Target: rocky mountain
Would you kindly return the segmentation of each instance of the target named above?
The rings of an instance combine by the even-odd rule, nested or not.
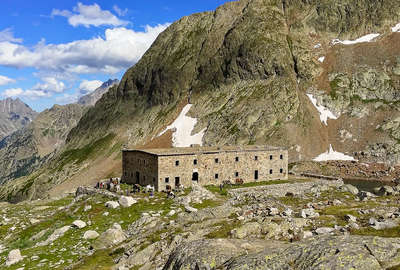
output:
[[[104,93],[108,91],[109,88],[119,83],[119,80],[117,79],[109,79],[109,80],[105,82],[98,88],[92,92],[80,98],[79,99],[77,103],[84,106],[94,106],[97,101],[101,98]]]
[[[0,140],[6,136],[19,129],[27,125],[36,117],[37,113],[33,110],[26,104],[19,99],[6,98],[6,99],[0,101]]]
[[[77,125],[79,120],[91,104],[96,103],[97,99],[113,85],[117,84],[119,80],[109,80],[93,92],[81,98],[79,104],[57,105],[38,114],[34,120],[24,127],[11,134],[0,141],[0,160],[3,160],[0,164],[0,183],[2,183],[29,174],[52,158],[57,151],[61,149],[70,130]]]
[[[89,184],[101,177],[120,173],[120,151],[122,144],[126,147],[171,147],[173,130],[158,136],[177,117],[188,102],[193,104],[187,115],[197,119],[192,135],[204,129],[203,145],[245,144],[271,144],[289,148],[291,161],[310,160],[331,148],[362,160],[395,163],[400,159],[400,147],[397,134],[399,111],[399,80],[400,8],[394,1],[350,0],[297,1],[285,0],[242,0],[227,3],[211,12],[198,13],[185,17],[174,23],[160,35],[138,63],[127,71],[118,86],[113,86],[80,120],[67,136],[65,147],[54,160],[28,178],[19,179],[10,186],[3,187],[2,194],[21,194],[20,190],[29,182],[34,194],[26,191],[24,196],[34,197],[49,193],[55,195],[81,184]]]

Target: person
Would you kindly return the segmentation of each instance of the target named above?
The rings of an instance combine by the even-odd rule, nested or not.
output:
[[[219,185],[220,191],[221,193],[223,189],[223,184],[222,183]]]
[[[151,189],[150,192],[150,198],[153,198],[154,196],[154,189]]]

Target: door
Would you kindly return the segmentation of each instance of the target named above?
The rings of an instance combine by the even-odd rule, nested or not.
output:
[[[140,184],[140,174],[137,170],[136,175],[136,184]]]
[[[180,185],[180,177],[175,177],[175,188],[178,188]]]
[[[258,180],[259,174],[258,175],[258,170],[255,170],[254,175],[254,179],[257,180]]]
[[[192,179],[192,181],[197,181],[198,183],[199,176],[198,172],[193,172]]]

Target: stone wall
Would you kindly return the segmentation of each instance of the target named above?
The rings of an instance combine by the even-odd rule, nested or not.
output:
[[[236,179],[241,179],[245,182],[263,181],[277,179],[287,179],[288,167],[288,154],[286,150],[275,150],[267,151],[262,151],[213,152],[200,154],[182,155],[159,156],[158,178],[160,190],[164,190],[167,184],[175,188],[175,181],[177,180],[186,187],[191,186],[192,180],[198,173],[198,181],[200,185],[207,185],[211,184],[218,185],[227,179],[234,183]],[[258,171],[258,179],[255,179],[256,175],[255,171]],[[168,177],[168,182],[165,181]]]
[[[224,181],[228,180],[234,183],[237,179],[241,179],[245,182],[264,181],[279,179],[287,179],[288,173],[288,154],[287,150],[240,150],[236,151],[215,151],[185,154],[157,155],[139,151],[123,151],[123,175],[122,180],[124,183],[146,185],[154,185],[158,191],[165,190],[168,184],[174,189],[178,183],[188,187],[192,185],[192,181],[196,181],[201,185],[218,185]]]
[[[122,151],[122,163],[123,169],[122,182],[130,184],[139,184],[143,186],[149,185],[153,185],[158,190],[158,183],[157,179],[158,167],[157,156],[147,153],[139,151]]]

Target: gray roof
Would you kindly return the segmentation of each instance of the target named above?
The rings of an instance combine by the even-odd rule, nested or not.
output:
[[[226,146],[202,147],[198,146],[190,147],[165,148],[153,149],[127,149],[121,150],[127,152],[142,152],[154,155],[160,156],[183,155],[189,155],[210,153],[231,152],[246,152],[269,151],[273,151],[286,150],[286,148],[263,145],[250,145],[248,146]]]

